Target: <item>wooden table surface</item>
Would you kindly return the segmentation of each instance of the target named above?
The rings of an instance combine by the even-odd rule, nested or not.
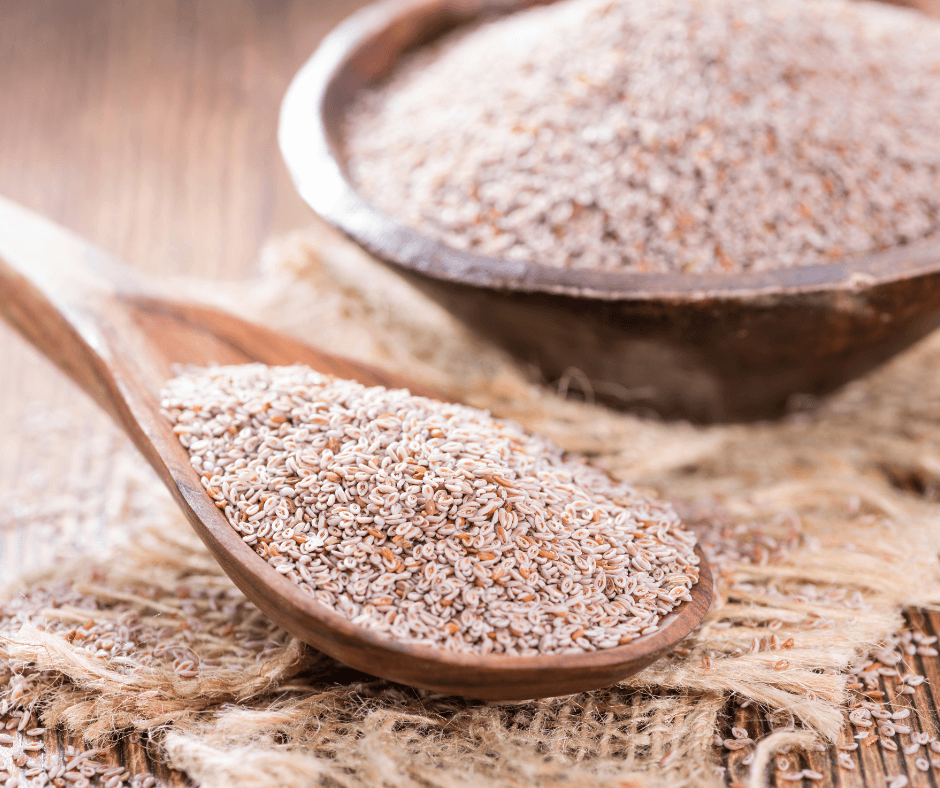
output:
[[[361,4],[363,0],[155,0],[143,4],[113,0],[0,0],[0,193],[71,228],[132,265],[151,272],[237,279],[249,272],[265,239],[309,222],[310,212],[295,194],[276,146],[277,109],[288,81],[327,30]],[[0,324],[0,365],[11,373],[0,388],[0,411],[7,417],[34,399],[86,409],[89,419],[102,418],[78,391],[4,326]],[[886,775],[910,772],[913,785],[937,785],[938,779],[875,748],[866,748],[861,771],[835,769],[835,755],[820,752],[806,764],[824,773],[826,780],[806,785],[882,786]],[[182,777],[150,762],[141,745],[127,739],[108,756],[110,762],[127,764],[133,771],[151,767],[164,785],[184,784]],[[913,698],[919,730],[940,731],[937,700],[926,683]],[[0,455],[0,479],[8,483],[22,473],[15,448]],[[940,686],[940,659],[920,658],[923,671]],[[746,709],[737,718],[756,734],[762,722]],[[940,617],[915,615],[930,634],[940,630]],[[729,776],[733,784],[745,773],[732,755]],[[50,752],[68,742],[49,735]],[[940,0],[919,0],[939,12]]]

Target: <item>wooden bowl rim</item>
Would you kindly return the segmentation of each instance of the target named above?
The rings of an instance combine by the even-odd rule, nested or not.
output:
[[[356,57],[374,57],[375,43],[397,35],[414,20],[449,14],[468,20],[484,12],[506,12],[530,6],[534,0],[464,0],[457,5],[450,0],[381,0],[354,13],[330,33],[294,77],[282,101],[278,132],[281,151],[299,194],[315,212],[377,257],[411,271],[440,280],[499,290],[552,293],[593,299],[686,302],[710,299],[741,300],[805,293],[840,291],[856,292],[877,285],[940,271],[940,238],[936,237],[880,252],[848,258],[837,262],[755,272],[676,274],[588,271],[563,269],[472,254],[417,232],[382,213],[359,196],[346,177],[340,155],[341,141],[330,130],[329,118],[346,108],[330,101],[331,90],[355,68]],[[388,66],[379,46],[377,60],[381,69]]]

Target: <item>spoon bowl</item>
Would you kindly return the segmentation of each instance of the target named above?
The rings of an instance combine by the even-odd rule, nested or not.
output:
[[[686,601],[661,621],[659,629],[626,645],[590,653],[525,657],[455,654],[431,647],[401,643],[363,628],[309,597],[245,544],[204,490],[186,452],[159,409],[159,391],[177,363],[198,365],[260,363],[272,365],[305,364],[322,373],[355,379],[365,384],[408,388],[414,393],[435,397],[435,393],[390,373],[315,349],[294,339],[211,308],[180,301],[173,293],[113,260],[108,254],[52,223],[0,197],[0,314],[87,392],[122,427],[174,497],[189,521],[234,584],[267,616],[301,640],[357,670],[405,684],[474,698],[513,700],[568,694],[610,685],[642,669],[685,637],[703,618],[712,600],[712,579],[700,551],[700,578]]]

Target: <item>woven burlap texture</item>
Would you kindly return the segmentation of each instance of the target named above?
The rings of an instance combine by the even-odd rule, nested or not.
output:
[[[326,229],[317,228],[270,246],[256,281],[232,284],[179,282],[192,294],[331,350],[391,368],[451,396],[548,435],[566,448],[588,454],[611,473],[671,499],[698,533],[716,574],[716,601],[705,623],[678,651],[618,687],[569,697],[517,703],[470,702],[391,684],[350,671],[286,636],[245,602],[191,533],[131,448],[123,444],[108,483],[97,492],[105,520],[126,530],[126,544],[17,582],[0,610],[0,702],[33,708],[47,725],[63,725],[96,744],[131,731],[147,732],[163,757],[203,786],[386,786],[397,788],[479,786],[708,786],[727,782],[714,736],[726,723],[728,704],[749,700],[769,710],[788,709],[797,730],[777,732],[759,745],[750,770],[733,776],[761,786],[770,754],[785,744],[836,740],[845,725],[846,667],[900,627],[903,607],[940,603],[939,521],[928,500],[940,486],[940,336],[933,337],[817,408],[777,423],[703,428],[641,419],[559,397],[379,264]],[[161,625],[165,640],[219,666],[181,678],[170,654],[103,661],[64,634],[63,622],[112,619],[129,611]],[[83,598],[81,607],[47,607],[47,589],[64,585]],[[56,493],[80,489],[87,508],[89,491],[79,475],[49,481]],[[261,657],[245,663],[245,641],[266,642]],[[562,387],[573,388],[580,374],[573,369]]]

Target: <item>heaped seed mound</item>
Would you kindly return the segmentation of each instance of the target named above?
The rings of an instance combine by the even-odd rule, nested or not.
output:
[[[459,248],[480,254],[550,266],[616,271],[709,272],[770,269],[816,264],[907,243],[940,233],[940,21],[908,9],[848,0],[564,0],[461,31],[405,60],[386,83],[361,95],[350,110],[345,134],[350,177],[366,199],[399,221]]]
[[[522,655],[590,650],[617,646],[656,629],[661,617],[685,599],[699,575],[693,540],[669,505],[643,496],[541,438],[477,409],[321,375],[304,366],[270,367],[259,364],[192,371],[167,383],[161,404],[211,496],[254,551],[315,598],[360,625],[408,641],[460,651]]]

